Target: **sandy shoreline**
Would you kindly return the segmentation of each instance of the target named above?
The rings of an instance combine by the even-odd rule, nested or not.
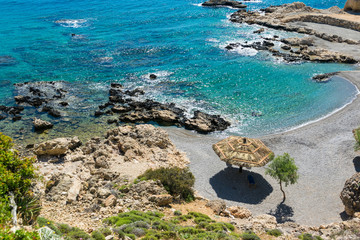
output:
[[[172,128],[165,128],[169,133],[171,139],[181,151],[186,152],[191,161],[190,168],[196,177],[195,188],[202,196],[211,199],[221,198],[227,201],[227,204],[243,206],[249,209],[256,215],[267,213],[273,213],[280,221],[291,220],[301,224],[316,225],[341,221],[344,216],[344,207],[339,197],[341,191],[346,180],[359,170],[360,160],[356,159],[357,154],[353,151],[354,141],[352,130],[360,125],[360,121],[357,117],[360,113],[360,99],[358,96],[352,103],[326,118],[294,130],[283,133],[260,137],[276,154],[288,152],[295,160],[299,168],[300,178],[297,184],[285,188],[287,199],[285,204],[279,206],[282,196],[277,182],[264,174],[264,168],[254,168],[250,169],[257,182],[257,189],[249,189],[246,179],[248,171],[240,175],[235,168],[226,168],[225,163],[220,161],[212,149],[212,144],[220,140],[220,137],[203,135],[180,129]],[[340,72],[339,76],[347,79],[360,89],[360,71]]]

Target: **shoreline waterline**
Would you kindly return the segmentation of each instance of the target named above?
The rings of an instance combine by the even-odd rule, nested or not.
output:
[[[264,137],[269,136],[273,136],[275,135],[289,132],[297,130],[312,124],[326,120],[329,117],[336,114],[344,109],[348,106],[352,104],[358,97],[359,99],[360,92],[359,87],[360,89],[360,83],[358,83],[347,78],[341,76],[341,73],[347,72],[351,73],[352,72],[357,72],[355,71],[343,71],[345,72],[340,72],[332,77],[338,77],[349,82],[354,86],[355,86],[357,92],[355,96],[347,103],[340,107],[335,109],[327,114],[321,117],[304,123],[290,128],[291,129],[286,129],[283,131],[273,133],[266,135],[261,136]]]

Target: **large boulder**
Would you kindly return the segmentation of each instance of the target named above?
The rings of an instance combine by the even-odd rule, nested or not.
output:
[[[252,216],[252,215],[251,211],[243,207],[237,206],[232,206],[228,208],[229,211],[235,218],[246,219]]]
[[[210,208],[214,211],[214,213],[218,215],[223,212],[224,212],[226,208],[226,204],[224,200],[211,200],[205,205]]]
[[[347,11],[351,11],[360,12],[360,0],[347,0],[346,5],[345,3],[344,10]]]
[[[81,145],[81,141],[77,138],[79,137],[75,137],[73,138],[59,138],[47,141],[44,142],[37,145],[34,150],[34,153],[39,156],[44,155],[53,156],[57,156],[65,154],[68,150],[72,150],[76,148]]]
[[[340,195],[340,197],[345,207],[345,211],[349,216],[353,216],[356,212],[360,212],[360,173],[355,173],[351,178],[346,181],[343,189]]]
[[[170,194],[162,194],[160,195],[153,195],[149,197],[149,201],[153,202],[158,206],[166,206],[170,204],[172,202],[173,198]]]

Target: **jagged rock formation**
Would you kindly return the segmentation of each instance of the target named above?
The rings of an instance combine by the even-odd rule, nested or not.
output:
[[[345,211],[349,216],[353,216],[356,212],[360,212],[360,173],[355,173],[351,178],[346,181],[343,189],[340,195],[340,197],[345,207]]]
[[[202,6],[218,7],[219,6],[227,6],[235,8],[244,8],[248,7],[240,2],[231,0],[209,0],[203,3],[202,2]]]
[[[347,0],[345,4],[344,9],[345,11],[349,11],[360,12],[360,0]]]
[[[318,48],[310,48],[313,44],[314,39],[307,37],[302,38],[295,38],[281,39],[280,41],[287,44],[282,46],[283,51],[278,50],[273,48],[275,46],[274,42],[279,41],[277,38],[267,39],[261,42],[245,43],[231,43],[225,47],[227,50],[231,50],[235,49],[239,47],[246,48],[252,48],[258,50],[265,51],[269,51],[273,56],[283,58],[283,60],[288,62],[301,61],[331,62],[347,63],[352,64],[357,63],[357,60],[350,56],[336,52],[330,51],[326,49]]]
[[[99,111],[95,111],[95,116],[100,116],[106,114],[114,115],[114,114],[118,115],[118,119],[109,119],[107,123],[114,123],[125,122],[138,123],[155,122],[161,125],[171,125],[182,126],[190,130],[194,130],[200,133],[206,133],[225,130],[230,124],[230,123],[218,115],[212,115],[195,110],[193,118],[187,118],[186,113],[183,109],[176,107],[174,103],[165,104],[148,99],[140,101],[133,97],[145,94],[141,89],[125,90],[121,84],[112,83],[109,92],[109,101],[106,103],[99,106]]]
[[[256,24],[276,29],[313,35],[328,41],[339,42],[344,42],[350,44],[359,44],[359,42],[336,35],[330,35],[318,32],[310,28],[293,26],[289,23],[298,21],[303,22],[311,22],[324,24],[347,28],[357,31],[360,31],[360,23],[349,20],[345,18],[333,17],[334,13],[340,15],[347,14],[337,7],[333,7],[329,9],[321,10],[312,8],[300,2],[295,2],[290,4],[285,4],[278,6],[272,6],[261,10],[265,13],[264,15],[258,12],[248,11],[239,11],[232,14],[230,20],[234,22],[241,23]]]

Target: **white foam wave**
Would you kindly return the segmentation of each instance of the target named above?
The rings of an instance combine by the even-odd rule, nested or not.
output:
[[[86,27],[88,21],[85,19],[61,19],[54,22],[57,24],[58,24],[63,27],[76,28]]]
[[[208,42],[211,42],[218,43],[221,41],[215,38],[209,38],[205,40]]]
[[[197,6],[202,7],[202,3],[197,3],[199,4],[192,4],[193,6]]]
[[[254,56],[259,52],[256,50],[251,48],[247,48],[239,47],[235,49],[234,49],[237,53],[243,56]]]

